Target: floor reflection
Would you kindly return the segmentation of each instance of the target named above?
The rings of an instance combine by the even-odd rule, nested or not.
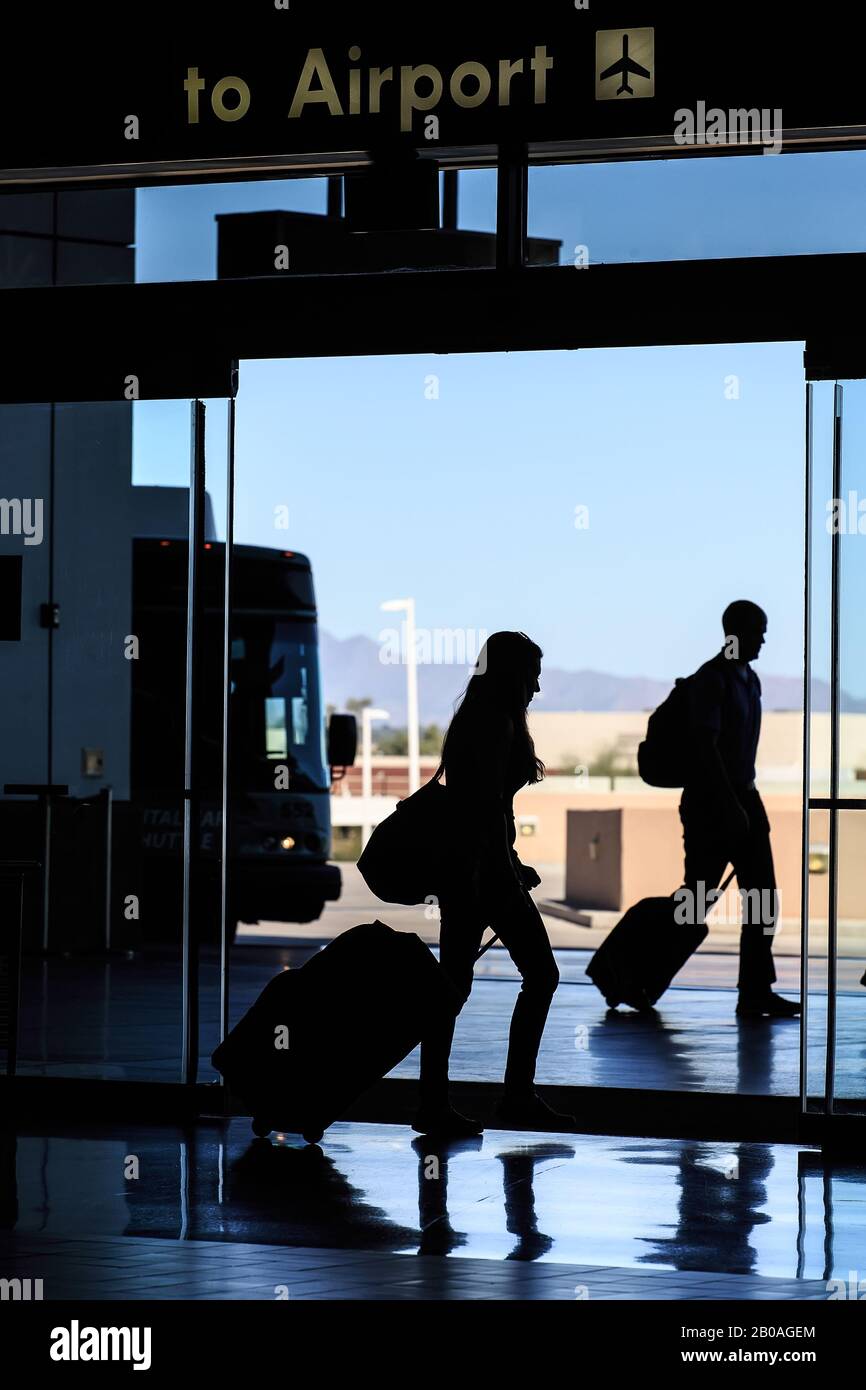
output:
[[[536,1260],[550,1252],[555,1244],[554,1236],[543,1232],[539,1229],[534,1190],[534,1181],[537,1165],[544,1160],[551,1158],[574,1158],[575,1150],[571,1144],[542,1143],[513,1152],[501,1152],[496,1155],[503,1166],[504,1206],[507,1230],[518,1238],[514,1248],[505,1258],[516,1260]]]
[[[105,1125],[5,1138],[0,1153],[0,1226],[32,1233],[149,1236],[447,1256],[826,1279],[860,1268],[866,1233],[866,1166],[825,1160],[818,1152],[785,1145],[632,1139],[572,1135],[524,1136],[489,1130],[482,1139],[439,1146],[398,1126],[338,1124],[319,1146],[307,1147],[293,1136],[253,1141],[246,1120],[178,1128]]]
[[[598,991],[589,983],[580,983],[586,952],[559,951],[562,985],[556,994],[540,1052],[538,1078],[544,1084],[792,1095],[799,1093],[799,1025],[786,1019],[744,1028],[734,1014],[737,994],[731,989],[683,987],[669,990],[653,1014],[609,1013]],[[105,962],[79,957],[24,961],[19,1068],[22,1074],[179,1081],[182,1022],[179,957],[175,954]],[[455,1080],[497,1079],[503,1074],[509,1023],[519,985],[511,977],[498,975],[478,979],[457,1024],[451,1070]],[[866,1046],[866,992],[858,984],[855,991],[838,993],[836,1097],[863,1102]],[[236,1022],[280,968],[301,964],[311,947],[243,947],[233,953],[231,968],[231,1020]],[[209,1059],[219,1033],[220,1001],[218,962],[205,951],[200,966],[200,1080],[216,1079]],[[822,1092],[827,996],[812,993],[809,1006],[810,1087]],[[417,1076],[418,1057],[415,1051],[393,1071],[396,1076]],[[501,960],[490,964],[500,971],[513,968]]]
[[[678,1191],[676,1222],[670,1224],[670,1234],[646,1238],[647,1252],[639,1257],[639,1263],[660,1264],[680,1270],[701,1270],[717,1266],[731,1273],[746,1274],[758,1273],[758,1250],[749,1242],[754,1229],[773,1220],[768,1209],[768,1179],[775,1163],[771,1145],[740,1143],[727,1150],[718,1145],[708,1154],[708,1145],[683,1141],[673,1154],[656,1158],[647,1155],[633,1162],[676,1164]]]

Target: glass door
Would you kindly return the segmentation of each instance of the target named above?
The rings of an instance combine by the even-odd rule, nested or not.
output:
[[[194,1081],[198,1073],[199,1030],[218,1031],[221,976],[223,630],[212,640],[204,619],[210,588],[222,595],[225,567],[225,501],[230,402],[132,399],[0,406],[0,454],[7,497],[0,547],[3,580],[4,719],[0,748],[0,806],[5,860],[38,861],[39,868],[26,887],[17,1068],[19,1074],[128,1080]]]
[[[803,1022],[801,1046],[801,1108],[808,1113],[845,1114],[866,1112],[866,1078],[862,1063],[866,1008],[866,681],[866,621],[863,604],[866,579],[866,380],[836,380],[808,384],[805,684],[803,898]]]

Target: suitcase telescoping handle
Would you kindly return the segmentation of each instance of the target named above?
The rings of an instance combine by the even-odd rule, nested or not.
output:
[[[726,892],[735,877],[736,872],[734,868],[732,868],[721,884],[718,890],[719,897]],[[718,899],[714,899],[714,900],[710,910],[711,911]]]
[[[494,934],[480,949],[475,959],[478,960],[499,940],[498,934]],[[718,890],[720,896],[727,890],[734,879],[736,871],[732,868],[723,881]],[[715,906],[716,898],[712,906]],[[866,976],[863,981],[866,982]]]

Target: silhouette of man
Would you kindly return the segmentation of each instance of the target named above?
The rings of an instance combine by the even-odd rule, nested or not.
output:
[[[746,1017],[793,1017],[800,1013],[800,1004],[772,992],[776,976],[772,953],[778,906],[769,822],[755,783],[755,762],[761,726],[761,685],[750,664],[758,657],[765,640],[767,617],[761,608],[747,600],[737,600],[727,607],[722,618],[725,642],[720,652],[701,666],[687,684],[694,756],[680,804],[685,860],[684,886],[694,895],[690,901],[706,902],[706,895],[716,889],[729,863],[734,867],[743,904],[737,1014]]]

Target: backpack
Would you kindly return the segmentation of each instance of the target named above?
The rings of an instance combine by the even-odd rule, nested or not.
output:
[[[689,744],[690,713],[688,703],[688,684],[692,677],[677,679],[670,693],[648,719],[646,739],[639,745],[637,756],[639,774],[646,783],[654,787],[679,788],[685,785],[690,765]]]

